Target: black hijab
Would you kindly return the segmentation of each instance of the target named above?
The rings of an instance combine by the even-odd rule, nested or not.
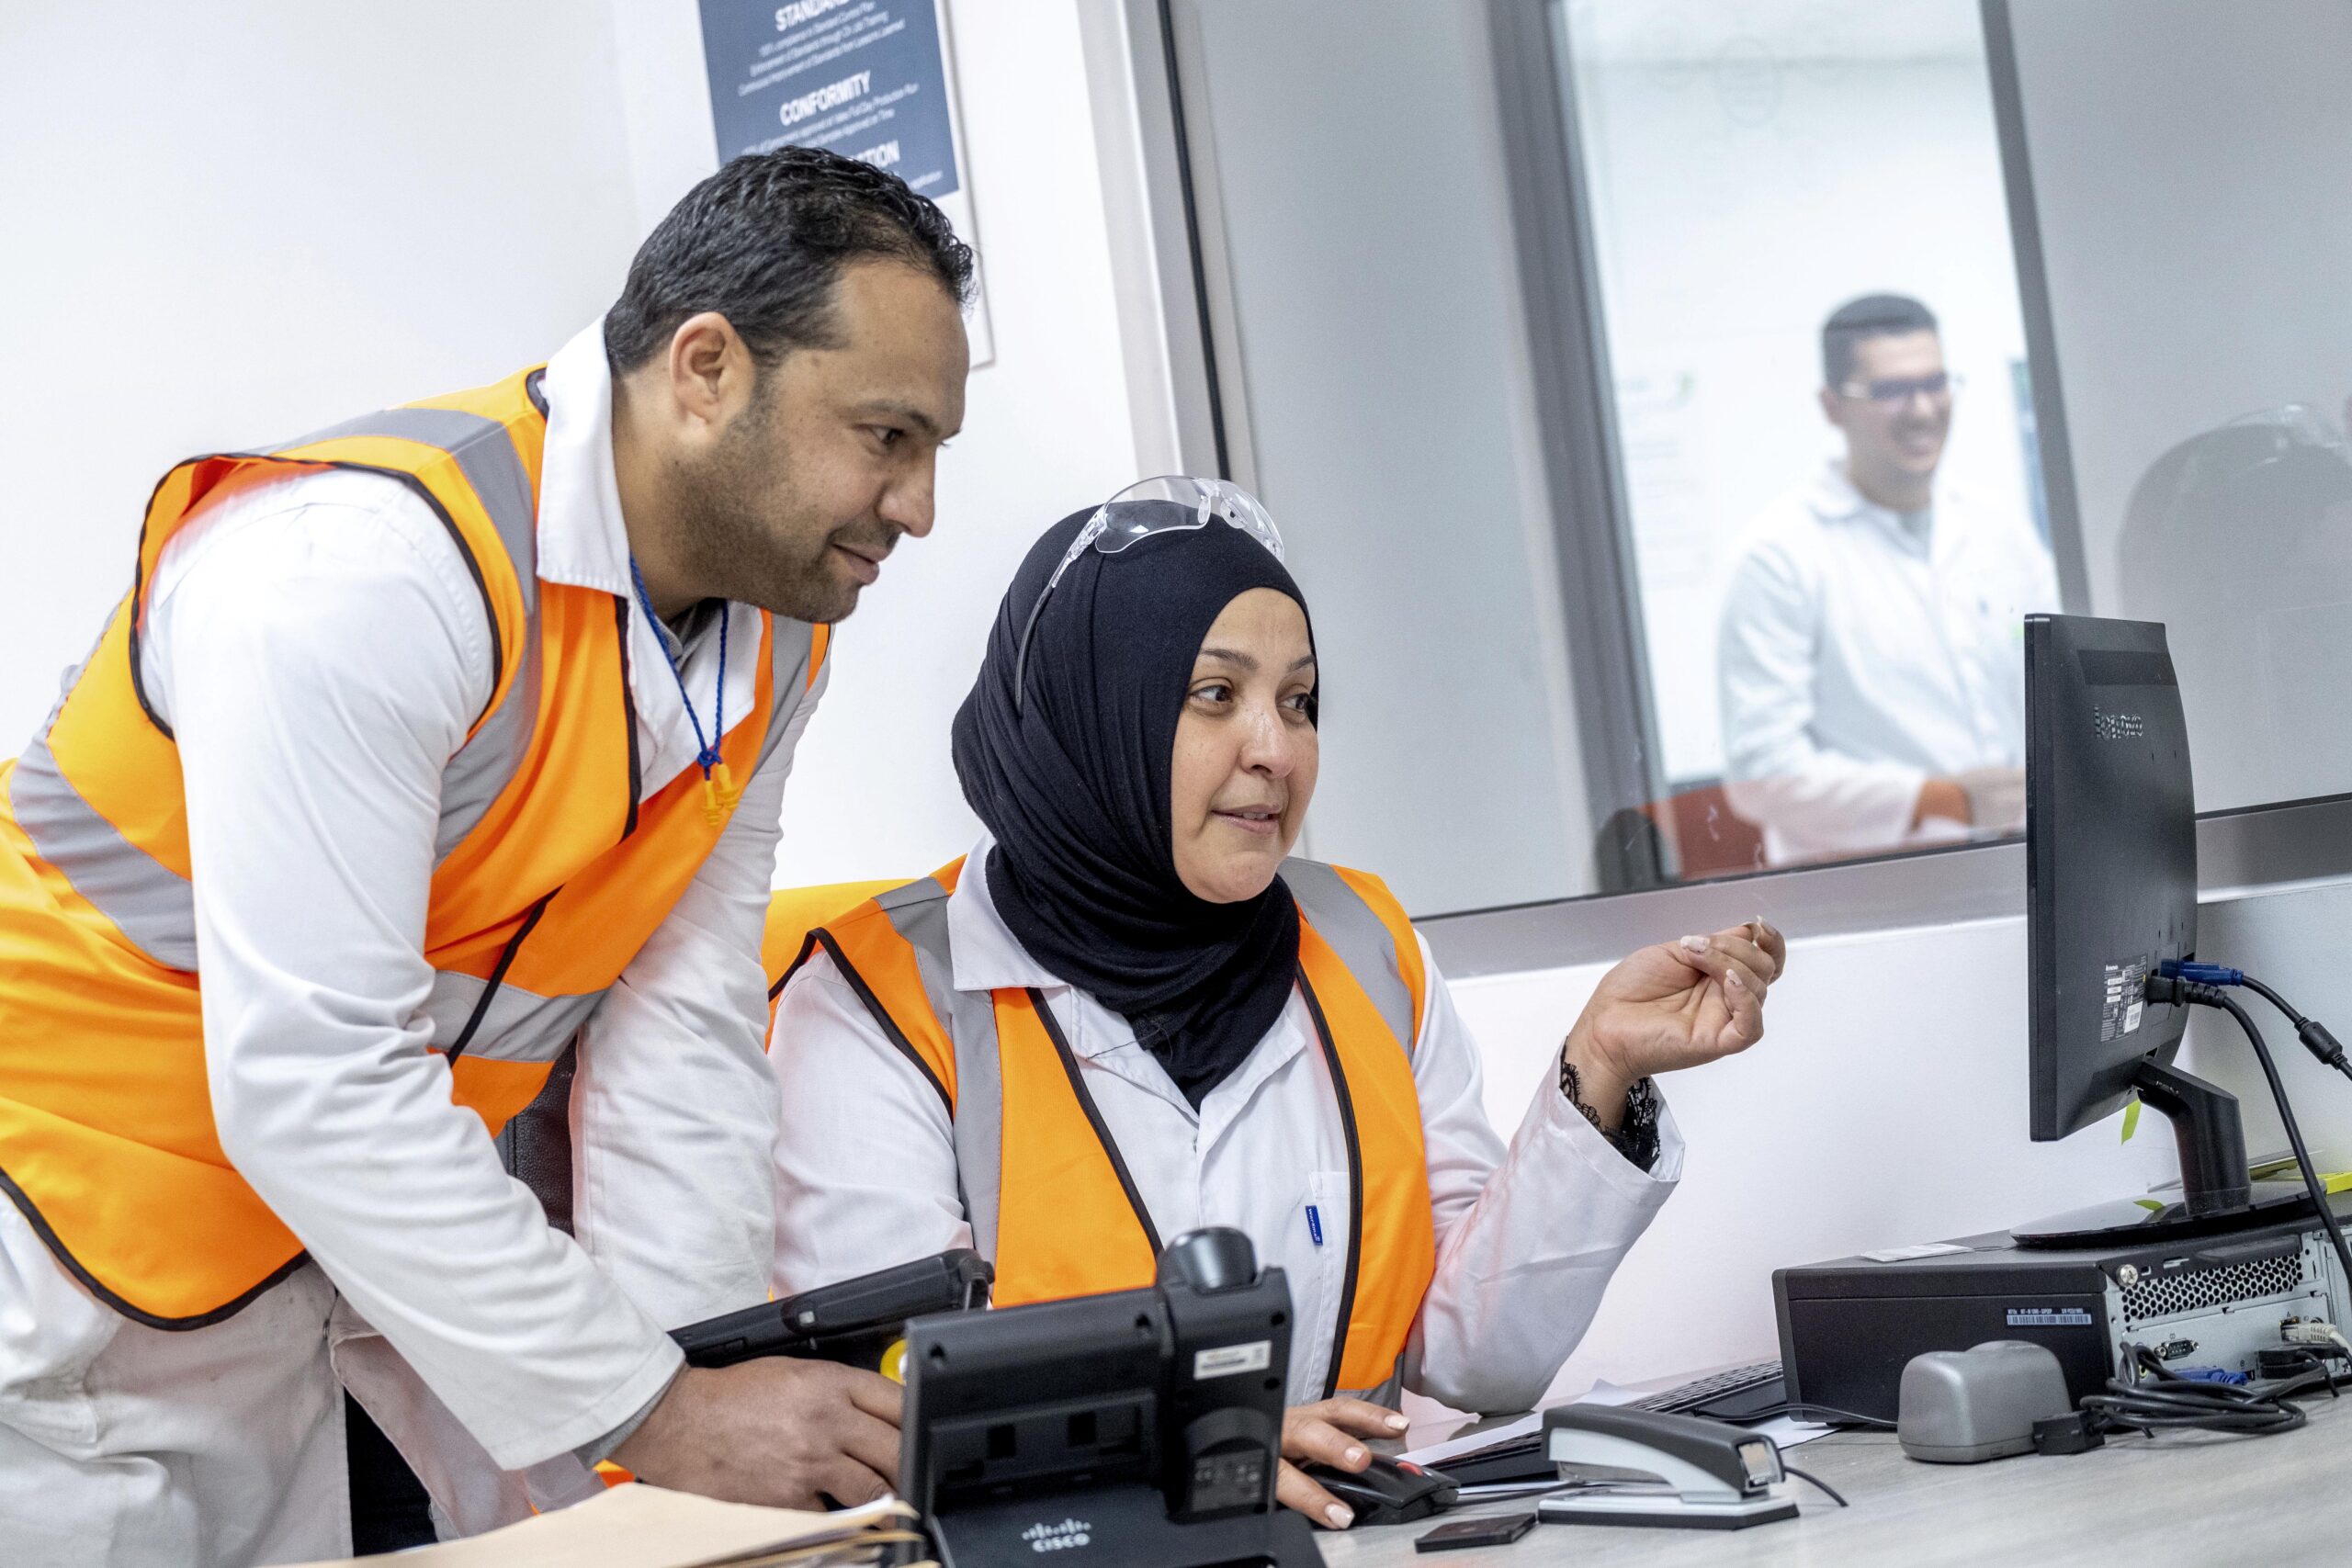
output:
[[[1203,638],[1227,604],[1250,589],[1272,588],[1306,608],[1291,574],[1261,543],[1226,523],[1147,537],[1114,554],[1083,551],[1046,598],[1031,637],[1021,707],[1012,689],[1022,630],[1054,570],[1094,508],[1059,522],[1030,551],[998,612],[977,682],[954,721],[953,756],[966,798],[997,840],[986,865],[987,887],[1002,919],[1031,956],[1125,1018],[1194,1107],[1249,1055],[1285,1007],[1296,971],[1299,914],[1281,878],[1254,899],[1225,905],[1200,899],[1180,880],[1171,852],[1171,749]]]

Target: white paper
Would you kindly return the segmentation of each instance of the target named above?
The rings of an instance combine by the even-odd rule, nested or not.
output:
[[[1447,1459],[1540,1431],[1544,1414],[1539,1411],[1499,1426],[1404,1452],[1397,1457],[1404,1461],[1427,1467],[1441,1464]]]
[[[1896,1262],[1972,1251],[1972,1247],[1957,1243],[1937,1242],[1869,1251],[1860,1255],[1866,1258],[1877,1262]]]
[[[1747,1427],[1747,1430],[1770,1438],[1783,1450],[1829,1435],[1838,1429],[1836,1426],[1796,1419],[1782,1415]]]
[[[1571,1403],[1611,1406],[1628,1404],[1644,1398],[1652,1397],[1660,1390],[1628,1388],[1602,1380],[1595,1383],[1588,1393]]]

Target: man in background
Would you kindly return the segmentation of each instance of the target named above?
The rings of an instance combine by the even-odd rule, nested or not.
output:
[[[1947,368],[1936,317],[1916,299],[1875,294],[1843,304],[1823,326],[1821,409],[1847,448],[1808,483],[1773,503],[1748,526],[1738,548],[1719,630],[1718,672],[1728,798],[1734,809],[1764,828],[1768,858],[1777,864],[1873,852],[1916,843],[2020,830],[2024,818],[2022,617],[2059,604],[2052,561],[2020,504],[1987,504],[1939,479],[1957,386]]]

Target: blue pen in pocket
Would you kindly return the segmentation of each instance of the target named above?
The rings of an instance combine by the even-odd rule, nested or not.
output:
[[[1324,1234],[1317,1206],[1310,1202],[1306,1208],[1306,1216],[1313,1245],[1318,1248],[1324,1247]]]

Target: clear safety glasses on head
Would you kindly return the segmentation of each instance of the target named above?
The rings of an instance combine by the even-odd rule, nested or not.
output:
[[[1025,667],[1031,641],[1045,604],[1070,566],[1089,548],[1109,556],[1152,536],[1197,530],[1218,519],[1252,537],[1280,561],[1287,561],[1282,537],[1261,503],[1246,491],[1227,480],[1164,475],[1142,481],[1117,493],[1097,509],[1073,540],[1031,608],[1023,629],[1016,655],[1014,700],[1017,710],[1025,698]]]

